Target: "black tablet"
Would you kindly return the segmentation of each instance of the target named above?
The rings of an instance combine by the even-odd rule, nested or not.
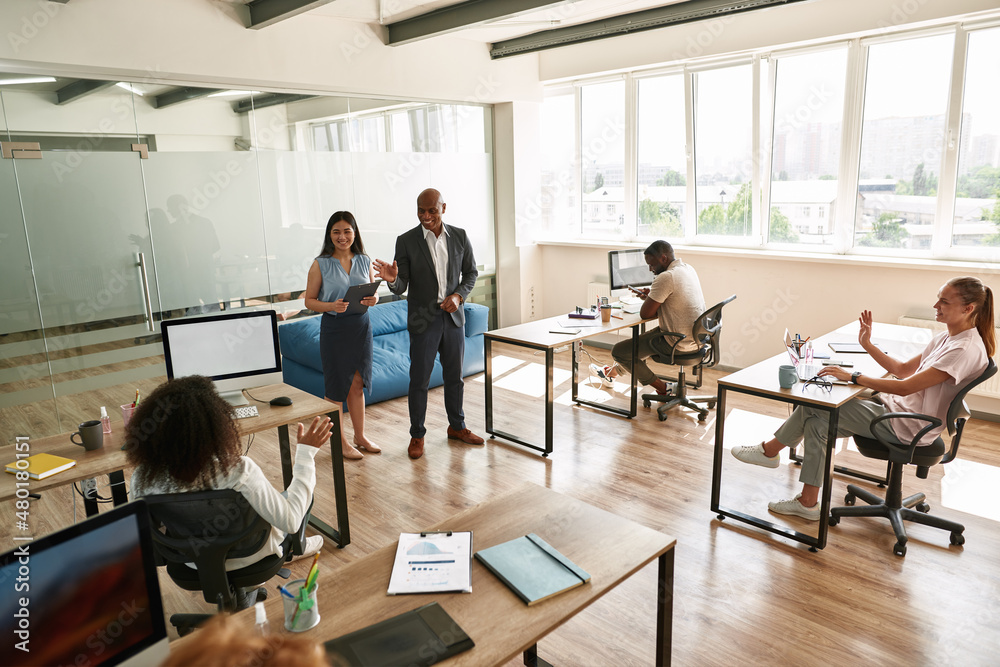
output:
[[[352,667],[378,667],[390,665],[402,665],[429,666],[473,647],[474,643],[467,635],[436,601],[418,608],[324,643],[327,653]]]
[[[382,281],[378,280],[371,283],[350,286],[343,298],[349,304],[347,309],[343,314],[358,314],[366,312],[368,307],[360,303],[362,299],[375,294]]]

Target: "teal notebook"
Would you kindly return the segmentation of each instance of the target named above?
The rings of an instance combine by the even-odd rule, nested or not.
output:
[[[552,596],[590,581],[591,576],[539,537],[534,533],[475,553],[475,557],[489,569],[530,606]]]

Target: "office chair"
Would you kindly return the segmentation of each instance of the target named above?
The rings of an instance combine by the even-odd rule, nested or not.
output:
[[[685,376],[685,367],[693,367],[700,380],[702,368],[715,366],[719,358],[720,341],[722,324],[722,308],[736,298],[735,294],[708,309],[698,317],[693,326],[692,339],[700,342],[699,350],[691,352],[676,352],[676,345],[683,340],[688,339],[686,335],[673,332],[665,332],[662,338],[654,339],[651,343],[654,353],[650,358],[657,363],[678,366],[678,378],[669,394],[642,394],[643,406],[649,408],[652,401],[663,402],[657,409],[659,421],[665,421],[668,417],[667,412],[675,406],[681,405],[698,412],[698,420],[703,421],[707,418],[708,410],[715,408],[717,396],[688,397]],[[696,404],[707,403],[707,409]]]
[[[917,419],[928,423],[913,439],[909,445],[891,444],[880,439],[854,435],[854,440],[861,454],[869,458],[889,461],[889,483],[884,500],[878,496],[854,485],[849,485],[845,501],[848,506],[832,508],[829,525],[836,525],[842,517],[856,516],[883,517],[889,520],[897,539],[892,551],[899,556],[905,556],[907,537],[903,521],[910,521],[950,531],[950,544],[964,545],[964,525],[928,514],[930,507],[925,501],[925,494],[918,493],[902,499],[902,475],[904,464],[917,465],[916,477],[926,480],[930,466],[951,461],[956,457],[965,423],[970,415],[964,399],[968,392],[997,373],[996,362],[992,358],[982,374],[962,388],[951,403],[946,418],[947,431],[951,437],[951,444],[946,453],[944,440],[939,436],[932,444],[920,447],[915,446],[927,431],[941,424],[941,420],[935,417],[913,413],[887,413],[873,420],[872,425],[883,420],[898,418]],[[868,505],[853,508],[856,497],[864,500]]]
[[[282,555],[273,555],[240,569],[226,571],[225,560],[254,555],[268,540],[272,526],[256,512],[239,492],[231,489],[152,495],[143,497],[149,508],[157,565],[164,566],[171,579],[182,589],[192,591],[201,590],[206,601],[217,605],[220,612],[240,609],[238,590],[244,598],[250,590],[277,575],[287,579],[291,572],[282,565],[294,556],[303,554],[304,530],[310,515],[308,510],[297,533],[288,534],[282,544]],[[209,618],[211,614],[175,614],[169,619],[182,636]],[[257,592],[257,600],[266,599],[266,587]]]

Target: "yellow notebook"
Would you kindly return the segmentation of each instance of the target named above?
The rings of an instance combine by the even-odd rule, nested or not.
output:
[[[22,467],[18,468],[17,462],[10,463],[6,465],[6,471],[13,474],[21,470],[26,471],[31,479],[42,479],[72,467],[76,465],[76,461],[71,459],[46,453],[40,453],[20,460],[25,461],[29,464],[27,468]]]

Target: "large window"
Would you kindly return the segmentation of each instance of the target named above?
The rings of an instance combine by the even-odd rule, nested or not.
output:
[[[637,235],[659,238],[675,238],[684,236],[682,221],[686,205],[687,161],[685,151],[684,77],[680,74],[638,80],[637,128]]]
[[[954,35],[948,34],[869,46],[862,136],[855,238],[855,246],[919,250],[930,250],[945,140],[946,116]]]
[[[774,63],[774,114],[771,141],[771,169],[768,241],[775,242],[829,245],[832,241],[832,229],[824,223],[827,213],[833,210],[837,197],[847,52],[845,48],[777,58]]]
[[[752,67],[748,64],[699,72],[695,75],[695,156],[697,219],[697,235],[709,235],[748,236],[752,234],[752,140],[753,134]]]
[[[584,203],[602,203],[607,205],[597,208],[602,213],[593,217],[585,215],[582,226],[583,232],[603,236],[610,234],[621,235],[626,234],[624,209],[625,195],[625,147],[626,133],[625,110],[625,80],[619,80],[585,86],[581,88],[582,179]]]
[[[957,185],[951,241],[954,246],[1000,246],[1000,91],[997,86],[1000,69],[1000,27],[969,34]]]
[[[996,85],[1000,62],[1000,28],[956,25],[904,34],[881,34],[795,50],[774,50],[724,59],[674,63],[670,70],[637,72],[549,92],[542,108],[542,184],[545,230],[551,237],[614,238],[637,243],[664,237],[692,244],[796,249],[818,252],[949,258],[985,258],[1000,242],[1000,88]]]

